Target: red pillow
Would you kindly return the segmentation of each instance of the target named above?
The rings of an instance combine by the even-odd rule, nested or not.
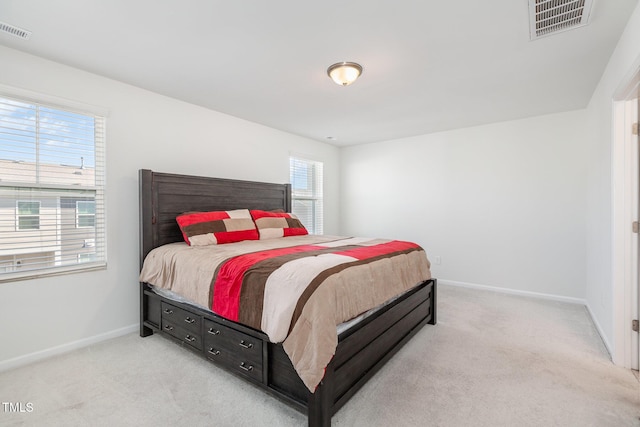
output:
[[[259,232],[260,239],[266,239],[302,235],[307,235],[308,231],[294,214],[281,212],[270,212],[259,210],[251,210],[251,215],[256,225]]]
[[[203,212],[195,212],[179,215],[176,219],[186,242],[192,246],[200,246],[229,243],[247,240],[258,240],[259,236],[258,232],[250,214],[248,209],[243,210]]]

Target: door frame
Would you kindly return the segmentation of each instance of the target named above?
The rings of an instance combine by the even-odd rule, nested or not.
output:
[[[637,61],[630,76],[623,80],[613,99],[612,136],[612,203],[613,235],[612,266],[614,343],[611,356],[614,363],[632,369],[638,369],[640,361],[638,334],[632,330],[631,319],[638,319],[640,309],[638,252],[639,236],[631,231],[632,222],[640,219],[639,205],[640,201],[640,156],[637,137],[631,134],[631,124],[638,121],[637,104],[638,92],[640,85],[640,63]]]

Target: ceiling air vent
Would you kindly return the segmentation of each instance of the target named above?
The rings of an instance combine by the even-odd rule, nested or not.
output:
[[[583,26],[588,24],[593,0],[529,0],[530,28],[530,38],[533,40],[556,33]]]
[[[22,39],[27,40],[31,37],[32,32],[27,30],[16,27],[12,25],[0,22],[0,33],[4,33],[13,35]]]

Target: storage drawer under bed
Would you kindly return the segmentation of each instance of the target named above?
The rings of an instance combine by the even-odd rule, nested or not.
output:
[[[163,301],[161,307],[161,329],[168,334],[199,350],[203,350],[202,327],[202,317],[167,303]]]
[[[162,330],[172,336],[179,339],[185,343],[199,350],[203,350],[203,344],[202,339],[200,334],[189,331],[169,321],[163,320],[162,323]]]
[[[258,381],[262,381],[263,375],[263,341],[258,338],[251,336],[237,330],[215,322],[205,319],[204,322],[204,348],[205,354],[209,359],[220,362],[242,374]]]
[[[173,323],[174,325],[198,335],[201,335],[202,325],[202,317],[162,301],[162,313],[161,313],[163,324],[166,321]]]

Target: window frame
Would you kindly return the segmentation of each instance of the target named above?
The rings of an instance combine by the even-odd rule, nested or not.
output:
[[[95,210],[95,200],[76,200],[75,216],[76,218],[76,228],[86,229],[91,228],[95,228],[95,223],[96,225],[95,219],[96,215]],[[93,203],[93,213],[79,213],[79,203]],[[92,225],[80,225],[80,220],[81,216],[83,218],[88,217],[92,217]]]
[[[22,257],[31,257],[33,261],[12,272],[0,272],[0,283],[94,270],[105,269],[107,264],[106,195],[106,129],[109,112],[104,108],[0,84],[0,101],[5,108],[16,103],[22,108],[33,108],[38,116],[41,108],[44,113],[65,116],[60,129],[71,130],[71,137],[82,137],[85,145],[90,151],[90,180],[80,185],[73,183],[66,184],[39,178],[40,168],[64,164],[36,158],[33,162],[35,176],[26,182],[21,179],[0,181],[0,190],[4,196],[16,200],[16,220],[15,233],[33,231],[32,236],[24,234],[26,240],[22,241],[15,235],[9,235],[9,240],[1,241],[8,231],[0,232],[0,243],[10,242],[4,248],[0,245],[0,256],[8,256],[13,253]],[[75,211],[62,226],[60,200],[67,196],[92,198],[95,204],[94,222],[96,247],[96,258],[94,262],[81,262],[76,253],[86,253],[80,248],[69,248],[67,243],[71,241],[78,242],[78,236],[70,234],[68,242],[52,243],[55,239],[48,218],[43,230],[43,202],[47,199],[55,201],[58,206],[46,215],[54,221],[53,230],[65,230],[69,233],[78,228],[87,230],[93,227],[78,226],[77,205]],[[25,197],[40,197],[39,203],[39,229],[19,229],[18,202],[26,201]],[[37,154],[40,146],[39,137],[50,138],[46,123],[35,120],[27,130],[35,140],[35,149]],[[56,253],[52,262],[39,264],[37,258],[40,251],[48,252],[54,245]],[[11,130],[12,110],[3,110],[2,117],[11,121],[0,122],[0,130]],[[20,149],[28,143],[13,139],[5,134],[7,141]],[[83,125],[86,119],[90,125],[88,134],[75,124]],[[34,245],[32,241],[35,236],[50,233]],[[61,158],[71,156],[70,148],[61,152]],[[20,153],[8,158],[20,163]],[[27,118],[26,109],[22,116],[15,116],[22,120]],[[82,158],[81,169],[86,169]]]
[[[16,217],[16,223],[15,227],[16,231],[23,231],[27,232],[32,231],[38,231],[42,228],[40,227],[41,221],[41,201],[37,200],[16,200],[16,209],[15,213]],[[36,214],[31,213],[27,214],[20,214],[20,204],[22,203],[37,204],[37,209],[38,213]],[[20,219],[27,217],[37,217],[37,227],[22,228],[20,225]]]
[[[324,196],[323,192],[324,184],[324,163],[320,161],[311,159],[307,156],[303,156],[294,154],[290,154],[289,159],[289,170],[291,186],[292,213],[296,215],[311,234],[323,234],[324,230]],[[307,177],[307,188],[303,190],[297,190],[295,184],[295,180],[294,174],[301,168],[294,166],[295,162],[302,163],[308,168]],[[311,202],[311,223],[305,223],[304,216],[296,212],[295,205],[295,201],[302,201]]]

